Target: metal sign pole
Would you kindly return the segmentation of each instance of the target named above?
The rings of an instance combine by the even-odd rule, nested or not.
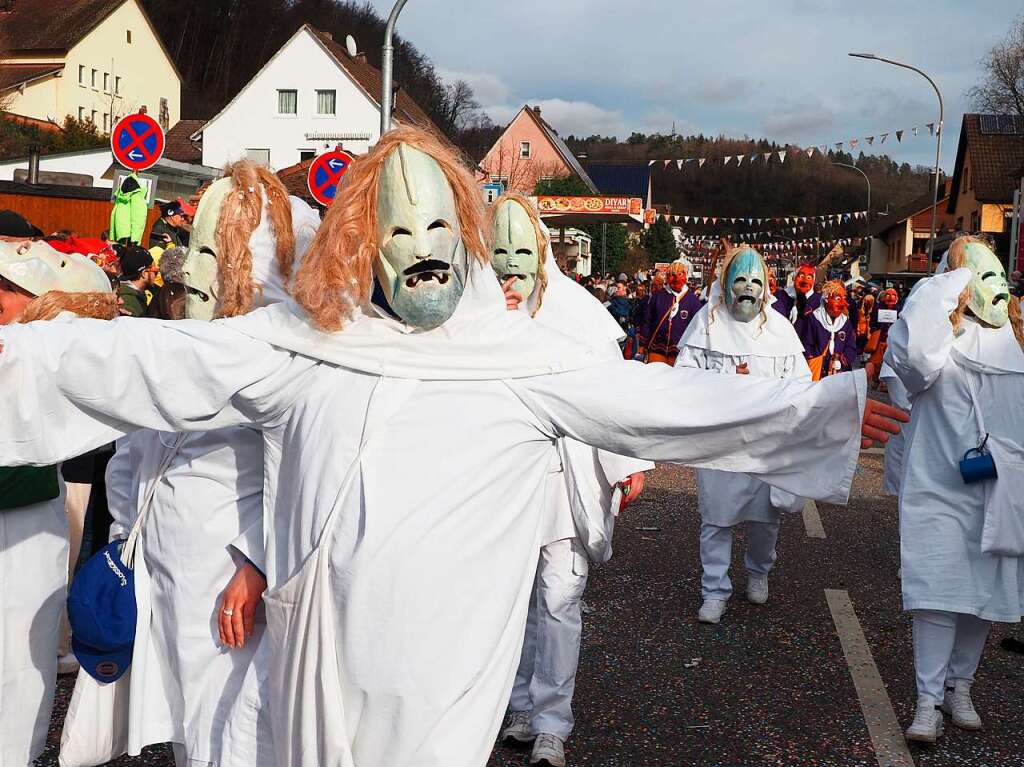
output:
[[[382,135],[390,129],[392,109],[393,35],[398,17],[408,0],[397,0],[388,19],[385,31],[385,36],[382,54],[382,80],[380,134]]]

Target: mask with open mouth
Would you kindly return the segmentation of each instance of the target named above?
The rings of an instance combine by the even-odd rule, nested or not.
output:
[[[510,278],[515,278],[511,288],[521,294],[525,301],[529,299],[537,287],[540,261],[540,249],[534,224],[528,213],[518,201],[510,199],[500,203],[495,213],[494,224],[494,243],[492,253],[492,265],[499,279],[503,283]]]
[[[219,265],[216,253],[216,230],[224,201],[234,186],[231,178],[221,178],[216,181],[204,192],[197,209],[189,242],[188,254],[183,266],[184,283],[186,288],[185,318],[211,321],[217,316],[219,287],[218,280]]]
[[[968,286],[969,294],[967,306],[974,315],[986,324],[998,328],[1006,324],[1008,320],[1010,294],[1006,273],[997,256],[985,244],[978,242],[969,242],[964,246],[965,265],[969,267],[972,273],[972,279]]]
[[[764,265],[758,253],[750,247],[744,247],[731,258],[727,269],[725,279],[725,296],[730,313],[737,321],[748,322],[758,315],[762,308],[766,279]]]
[[[406,323],[420,329],[428,330],[443,324],[454,312],[464,291],[468,266],[453,192],[439,164],[428,155],[408,145],[400,144],[383,162],[378,187],[377,241],[380,245],[379,256],[374,263],[374,272],[392,310]]]

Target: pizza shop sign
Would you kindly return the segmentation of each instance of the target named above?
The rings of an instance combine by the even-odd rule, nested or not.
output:
[[[536,200],[537,208],[541,214],[555,214],[578,213],[605,214],[641,215],[643,211],[643,202],[641,198],[605,196],[537,196]]]

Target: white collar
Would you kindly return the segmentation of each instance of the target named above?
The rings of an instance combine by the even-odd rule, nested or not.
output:
[[[999,328],[982,327],[974,318],[965,316],[961,324],[960,332],[955,336],[952,353],[957,361],[980,372],[993,373],[1024,373],[1024,352],[1019,345],[1009,322]]]
[[[688,285],[684,285],[681,291],[676,291],[672,289],[666,283],[665,290],[672,294],[677,300],[686,294],[689,290]]]
[[[822,326],[832,334],[836,333],[844,327],[849,319],[845,313],[839,317],[834,319],[828,314],[824,301],[814,310],[813,315]]]
[[[721,293],[717,280],[711,287],[708,302],[697,312],[680,341],[679,347],[690,346],[734,356],[786,357],[803,354],[803,346],[791,323],[766,302],[762,303],[764,317],[758,316],[748,322],[738,322],[731,314],[725,304],[718,301]],[[711,315],[712,308],[715,308],[713,322]]]

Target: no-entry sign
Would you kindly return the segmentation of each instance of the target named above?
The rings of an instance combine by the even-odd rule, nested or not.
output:
[[[114,157],[121,165],[134,171],[146,170],[156,164],[162,156],[165,146],[165,138],[163,130],[153,118],[145,114],[132,114],[118,121],[111,134],[111,147]]]
[[[333,204],[339,182],[354,160],[353,156],[342,150],[334,150],[318,156],[310,166],[307,179],[308,188],[314,199],[322,205],[327,206]]]

